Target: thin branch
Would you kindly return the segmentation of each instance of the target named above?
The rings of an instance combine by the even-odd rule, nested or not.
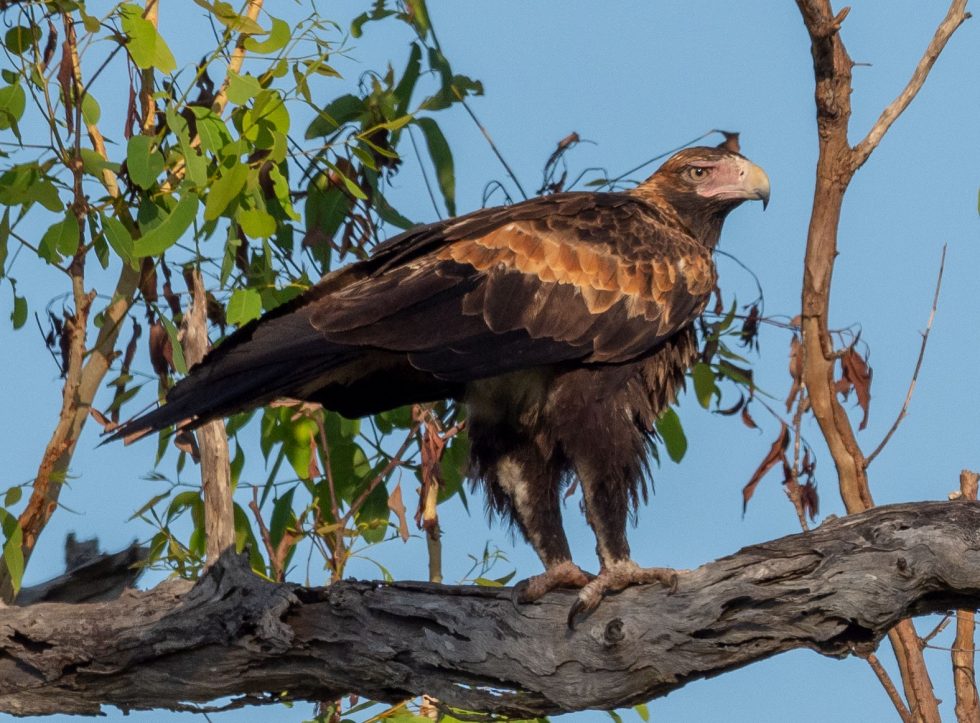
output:
[[[889,675],[873,652],[866,657],[866,659],[869,665],[878,678],[890,699],[894,705],[899,716],[904,723],[912,723],[912,717],[910,712],[901,697]]]
[[[908,83],[899,95],[882,113],[865,138],[853,148],[853,166],[855,170],[863,164],[878,145],[895,120],[903,113],[922,87],[931,69],[956,29],[972,15],[966,11],[967,0],[953,0],[944,19],[937,28],[933,37],[913,73]]]
[[[407,128],[409,138],[419,164],[425,187],[436,214],[437,218],[442,219],[443,217],[427,173],[411,126]]]
[[[515,184],[525,201],[528,197],[515,174],[499,150],[486,127],[482,124],[461,94],[454,89],[457,98],[478,128],[484,136],[491,148],[493,152],[503,166],[505,170]]]
[[[943,276],[947,246],[944,244],[942,249],[940,266],[937,278],[931,309],[926,328],[923,333],[918,356],[904,402],[897,417],[883,439],[865,459],[865,467],[869,466],[887,444],[907,414],[910,403],[922,365],[929,337],[935,318]]]
[[[366,487],[358,497],[354,500],[341,520],[342,526],[345,526],[361,507],[374,490],[388,475],[392,471],[403,463],[402,457],[414,439],[419,426],[417,422],[411,427],[402,444],[386,465]]]

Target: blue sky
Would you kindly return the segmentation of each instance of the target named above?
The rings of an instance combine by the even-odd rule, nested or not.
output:
[[[485,82],[486,95],[471,104],[527,190],[539,186],[541,167],[557,142],[573,130],[588,140],[568,158],[572,171],[599,165],[615,175],[714,127],[740,131],[744,154],[768,170],[773,198],[765,214],[757,203],[737,210],[728,221],[720,245],[759,275],[769,314],[797,314],[803,253],[812,195],[816,141],[808,38],[793,4],[767,2],[607,3],[431,0],[430,11],[441,42],[455,69]],[[845,201],[831,312],[832,327],[860,324],[874,370],[870,423],[858,440],[871,450],[891,425],[905,396],[932,300],[942,245],[949,244],[939,310],[908,417],[871,470],[872,490],[878,503],[945,498],[962,467],[976,467],[980,407],[974,372],[980,317],[975,288],[980,255],[977,207],[980,44],[974,19],[955,35],[922,92],[856,177]],[[799,531],[795,516],[775,477],[763,481],[743,518],[739,491],[767,450],[778,426],[758,410],[762,434],[704,411],[688,396],[679,408],[691,446],[681,465],[666,462],[655,474],[656,491],[630,538],[640,564],[692,567],[752,543]],[[836,661],[798,650],[714,679],[694,683],[649,705],[653,721],[889,720],[895,713],[867,665],[859,660]],[[128,516],[159,489],[140,477],[151,470],[155,444],[96,448],[97,429],[90,427],[81,441],[61,510],[44,536],[25,580],[28,585],[60,573],[63,534],[97,535],[107,549],[117,549],[151,532]],[[855,62],[851,142],[857,142],[905,83],[945,10],[944,5],[879,0],[856,4],[844,24],[843,37]],[[15,332],[0,324],[0,458],[0,489],[30,479],[56,414],[61,383],[34,327]],[[475,504],[471,516],[455,501],[442,514],[446,555],[446,580],[459,579],[487,540],[499,546],[522,577],[541,567],[531,550],[498,526],[489,526]],[[505,174],[475,126],[462,111],[439,119],[455,152],[459,212],[480,207],[485,183]],[[404,64],[409,37],[398,28],[372,24],[338,68],[345,74],[331,97],[369,68]],[[766,327],[756,365],[758,385],[780,400],[787,392],[787,331]],[[200,10],[186,2],[162,5],[161,28],[181,62],[193,62],[200,52],[188,20]],[[425,577],[424,541],[385,543],[371,553],[404,578]],[[415,169],[408,167],[392,181],[395,204],[415,220],[432,220],[435,216]],[[18,263],[19,289],[35,300],[62,293],[60,277],[25,260]],[[815,426],[805,430],[821,456],[817,470],[822,516],[842,513],[830,459],[820,447]],[[575,557],[584,567],[594,568],[594,540],[573,503],[565,515]],[[946,716],[953,716],[948,653],[926,651]],[[747,302],[755,296],[754,281],[733,262],[721,258],[722,285]],[[272,710],[212,716],[214,720],[269,720]],[[180,720],[190,715],[135,714],[135,720]],[[353,576],[375,577],[374,567],[365,562],[350,569]],[[280,720],[300,720],[305,708],[277,712]],[[369,3],[347,3],[339,10],[352,16]],[[0,320],[10,312],[7,292],[0,296]],[[273,12],[296,13],[294,4],[277,5]],[[567,720],[599,720],[591,712]]]

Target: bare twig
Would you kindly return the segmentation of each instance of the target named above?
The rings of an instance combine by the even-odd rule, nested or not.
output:
[[[385,466],[372,480],[355,500],[351,503],[350,507],[341,520],[342,526],[346,525],[363,505],[366,500],[378,485],[397,467],[404,463],[402,458],[414,439],[419,426],[417,422],[412,425],[400,447]]]
[[[515,184],[524,199],[527,200],[528,197],[512,169],[499,150],[486,127],[482,124],[461,94],[454,89],[454,91],[459,101],[483,135],[487,141],[495,155],[503,166],[505,170]]]
[[[865,459],[865,468],[869,465],[885,447],[907,414],[911,399],[917,383],[930,333],[934,322],[942,283],[947,247],[944,243],[942,251],[939,271],[937,277],[936,285],[930,313],[925,331],[923,332],[918,356],[904,402],[899,414],[882,440]]]
[[[937,28],[934,35],[917,65],[908,83],[898,96],[882,113],[865,138],[853,148],[853,162],[855,170],[863,164],[880,142],[887,131],[894,122],[908,106],[922,87],[931,69],[956,29],[972,15],[966,11],[967,0],[953,0],[944,19]]]
[[[912,723],[912,717],[908,708],[905,704],[890,677],[874,653],[870,653],[866,658],[869,665],[878,678],[890,699],[894,705],[899,716],[904,723]]]

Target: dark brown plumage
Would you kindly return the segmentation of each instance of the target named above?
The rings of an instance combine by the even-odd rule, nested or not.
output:
[[[473,475],[486,484],[490,507],[513,521],[535,548],[547,569],[518,587],[518,598],[531,601],[556,586],[581,586],[580,607],[594,607],[605,593],[633,583],[671,580],[670,570],[640,568],[631,561],[625,531],[628,514],[643,494],[648,441],[654,422],[673,399],[697,353],[692,324],[701,312],[716,281],[712,255],[726,214],[746,199],[768,200],[769,182],[764,172],[739,154],[720,148],[689,148],[673,156],[643,184],[624,193],[560,193],[431,224],[408,231],[379,246],[371,258],[329,274],[305,294],[232,334],[170,391],[165,405],[124,425],[115,435],[129,438],[174,425],[186,428],[285,396],[313,401],[354,418],[405,404],[451,398],[467,403]],[[581,480],[587,518],[596,535],[602,571],[593,581],[572,562],[561,522],[560,489],[573,473]]]

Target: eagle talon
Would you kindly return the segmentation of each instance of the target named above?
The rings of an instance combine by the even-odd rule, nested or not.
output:
[[[588,612],[590,608],[586,604],[581,598],[576,598],[569,610],[567,618],[567,626],[570,631],[574,630],[577,616],[583,612]]]
[[[525,579],[516,584],[511,591],[510,598],[511,602],[515,609],[519,610],[521,604],[528,602],[527,596],[527,592],[529,585],[529,580]]]

